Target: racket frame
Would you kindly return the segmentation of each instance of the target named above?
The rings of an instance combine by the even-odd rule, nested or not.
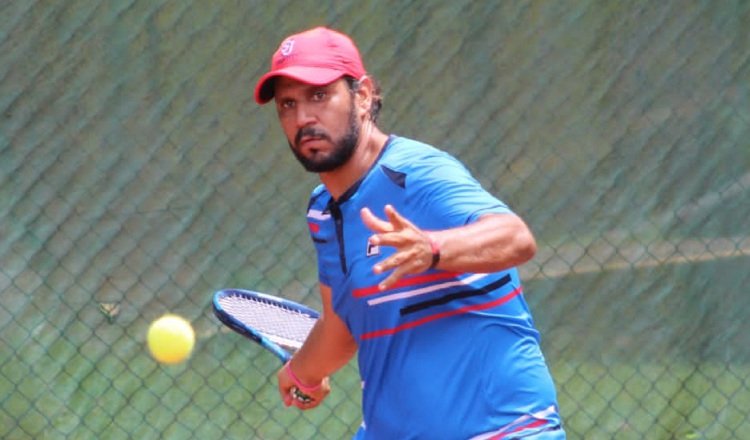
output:
[[[221,298],[232,296],[239,296],[251,299],[259,299],[271,305],[278,305],[298,312],[314,319],[318,319],[320,315],[317,311],[308,307],[290,300],[259,292],[241,289],[223,289],[216,292],[213,297],[213,309],[216,316],[221,322],[236,332],[254,341],[273,354],[284,364],[291,358],[292,353],[267,337],[261,332],[249,326],[233,316],[223,308],[220,302]]]
[[[221,304],[221,299],[230,296],[239,296],[252,299],[259,299],[266,303],[293,310],[317,320],[320,316],[319,312],[308,307],[290,300],[259,292],[241,289],[223,289],[214,293],[212,303],[214,314],[222,323],[236,332],[257,343],[273,354],[284,364],[291,359],[292,353],[267,337],[260,331],[244,323],[230,314]],[[304,403],[310,402],[311,398],[295,387],[292,390],[292,395],[298,400]]]

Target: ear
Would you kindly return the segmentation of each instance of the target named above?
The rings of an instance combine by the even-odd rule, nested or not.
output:
[[[366,115],[369,119],[369,115],[373,98],[375,85],[370,77],[365,75],[359,79],[359,87],[356,93],[356,103],[359,115]]]

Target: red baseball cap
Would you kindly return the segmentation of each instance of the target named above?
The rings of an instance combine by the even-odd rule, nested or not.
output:
[[[366,74],[359,52],[354,42],[345,34],[323,27],[318,27],[287,37],[281,44],[272,57],[270,71],[261,77],[256,85],[254,95],[257,104],[264,104],[271,100],[274,96],[273,80],[277,77],[284,76],[312,85],[326,85],[346,75],[359,79]]]

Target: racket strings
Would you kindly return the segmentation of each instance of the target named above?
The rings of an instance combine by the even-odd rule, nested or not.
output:
[[[295,352],[305,340],[316,320],[315,318],[291,308],[287,308],[280,304],[265,301],[261,298],[250,298],[238,296],[227,296],[218,300],[225,311],[244,324],[255,329],[274,342]]]

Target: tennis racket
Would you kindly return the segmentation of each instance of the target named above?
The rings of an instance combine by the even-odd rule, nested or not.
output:
[[[301,347],[319,316],[317,311],[292,301],[257,292],[238,289],[224,289],[215,293],[213,299],[213,309],[216,316],[222,323],[238,333],[257,343],[273,354],[283,363],[288,362],[293,353]],[[299,400],[308,402],[311,398],[295,388],[292,393]]]

